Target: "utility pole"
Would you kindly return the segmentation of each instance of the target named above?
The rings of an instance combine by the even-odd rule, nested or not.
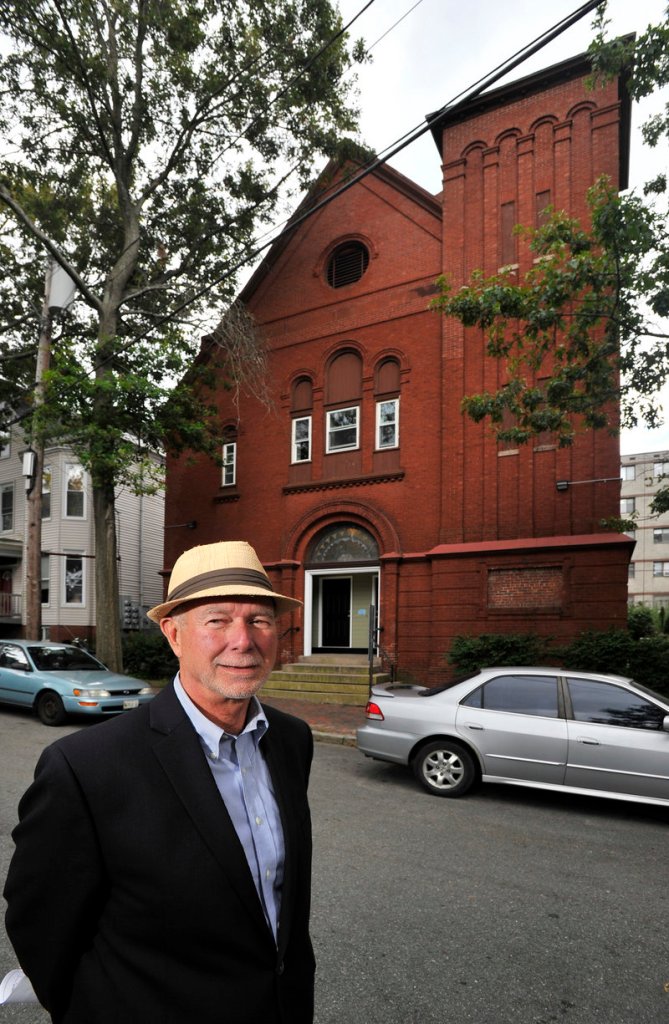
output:
[[[53,314],[67,309],[74,297],[74,285],[69,276],[50,259],[47,268],[36,364],[32,427],[33,447],[24,454],[23,474],[26,481],[27,522],[26,543],[26,588],[25,639],[40,640],[42,632],[41,590],[42,484],[44,460],[44,440],[40,415],[44,400],[44,377],[50,363]]]

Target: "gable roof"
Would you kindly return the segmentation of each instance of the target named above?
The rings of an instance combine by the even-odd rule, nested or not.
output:
[[[238,299],[246,304],[260,284],[267,276],[284,251],[289,241],[301,224],[310,216],[371,175],[402,194],[438,219],[442,217],[442,208],[440,200],[407,177],[385,164],[376,164],[373,158],[366,164],[348,159],[344,164],[336,160],[330,160],[300,203],[284,229],[269,249],[267,253],[239,294]]]

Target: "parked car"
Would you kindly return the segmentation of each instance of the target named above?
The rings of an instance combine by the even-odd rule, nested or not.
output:
[[[467,680],[448,687],[430,689],[396,683],[373,687],[366,709],[367,724],[357,730],[357,746],[365,756],[412,766],[415,776],[430,794],[446,797],[461,797],[478,781],[503,783],[669,806],[669,699],[624,677],[541,668],[496,668],[485,669]]]
[[[75,645],[17,640],[0,641],[0,703],[33,708],[44,725],[56,726],[62,724],[70,714],[99,716],[120,713],[147,701],[154,695],[153,689],[140,680],[112,672],[86,650]]]

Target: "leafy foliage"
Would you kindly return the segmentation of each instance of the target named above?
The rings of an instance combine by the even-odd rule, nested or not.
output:
[[[546,639],[534,634],[522,633],[520,634],[482,634],[478,636],[470,636],[462,635],[454,637],[448,656],[449,663],[457,667],[459,673],[473,673],[484,667],[503,665],[526,666],[542,664],[548,656],[548,643]]]
[[[454,292],[442,278],[442,293],[434,305],[445,315],[455,317],[466,327],[479,327],[486,333],[488,354],[505,362],[507,383],[497,391],[465,396],[462,410],[475,421],[489,420],[498,439],[520,444],[545,431],[553,432],[561,445],[569,445],[580,427],[618,429],[618,404],[623,425],[657,426],[662,419],[658,393],[669,380],[669,333],[662,320],[669,315],[669,233],[666,174],[647,184],[642,195],[618,195],[604,178],[589,191],[590,224],[582,224],[555,209],[545,224],[529,234],[536,262],[520,281],[503,272],[488,278],[477,272],[468,285]],[[669,81],[669,17],[637,39],[607,40],[604,4],[597,20],[597,36],[591,48],[594,78],[625,72],[632,98],[644,97]],[[669,128],[669,113],[654,117],[645,127],[645,139],[651,146],[666,138]]]
[[[155,630],[143,631],[128,633],[123,636],[123,657],[125,670],[128,674],[151,681],[171,680],[175,675],[178,669],[178,662],[162,633]]]
[[[146,450],[165,442],[171,449],[215,450],[217,425],[205,384],[213,362],[196,358],[201,335],[213,338],[209,354],[226,370],[231,387],[246,379],[261,390],[263,373],[262,340],[248,320],[233,329],[212,333],[235,290],[235,272],[246,259],[256,230],[309,179],[315,159],[336,154],[340,138],[355,131],[356,115],[342,80],[351,62],[339,15],[330,0],[41,0],[5,0],[0,7],[0,252],[4,273],[0,282],[0,400],[8,419],[22,422],[35,439],[67,440],[92,475],[96,526],[98,650],[110,667],[119,666],[118,607],[115,576],[114,495],[116,485],[146,486]],[[34,347],[40,330],[45,258],[56,261],[76,283],[78,299],[54,335],[52,365],[45,377],[45,403],[33,418]],[[187,378],[174,395],[174,383],[192,365]]]

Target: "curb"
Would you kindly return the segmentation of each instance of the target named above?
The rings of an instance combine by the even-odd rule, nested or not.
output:
[[[336,734],[325,732],[312,730],[314,741],[349,746],[354,747],[356,742],[354,733],[342,734]]]

